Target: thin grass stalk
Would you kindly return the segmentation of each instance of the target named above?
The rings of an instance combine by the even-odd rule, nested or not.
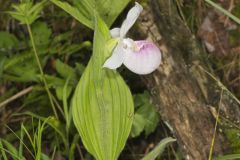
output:
[[[27,23],[27,27],[30,38],[34,53],[36,61],[37,61],[37,64],[39,68],[40,72],[44,85],[46,91],[48,95],[51,106],[55,116],[56,116],[57,119],[59,119],[58,116],[55,106],[52,99],[52,96],[48,87],[45,76],[44,77],[44,73],[39,59],[35,44],[33,36],[30,25],[28,24],[30,23]]]
[[[237,23],[240,24],[240,19],[232,14],[228,11],[223,8],[217,4],[210,0],[205,0],[206,2],[221,12],[230,18]]]
[[[221,89],[221,93],[218,107],[217,115],[215,124],[213,136],[211,144],[209,153],[209,157],[208,160],[212,160],[212,156],[214,144],[216,135],[217,129],[219,118],[220,109],[222,100],[223,90],[224,89]]]

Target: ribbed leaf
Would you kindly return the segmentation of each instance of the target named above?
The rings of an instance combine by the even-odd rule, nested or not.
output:
[[[72,16],[81,23],[92,29],[94,29],[94,11],[98,12],[101,17],[108,26],[111,26],[117,17],[126,6],[129,2],[130,0],[81,0],[73,0],[74,4],[74,6],[70,5],[69,3],[58,0],[51,0],[53,3],[64,10]]]
[[[94,43],[93,50],[93,55],[75,91],[75,94],[73,100],[73,118],[75,125],[79,132],[83,142],[88,151],[98,160],[116,160],[124,146],[130,131],[133,119],[132,117],[134,110],[132,96],[127,86],[119,74],[115,71],[101,68],[105,60],[111,53],[108,49],[107,44],[110,39],[110,33],[105,23],[99,18],[97,18],[95,25]]]
[[[131,0],[80,0],[82,1],[77,0],[73,0],[80,11],[81,10],[85,10],[82,12],[89,17],[94,17],[93,9],[94,10],[96,10],[100,15],[100,16],[103,20],[108,26],[111,26],[117,17],[130,1]],[[90,18],[93,19],[95,18]]]
[[[85,16],[83,10],[79,10],[75,7],[72,6],[66,2],[62,2],[58,0],[51,0],[51,2],[52,2],[59,7],[65,11],[81,23],[87,26],[88,27],[93,29],[94,28],[93,25],[94,27],[92,20],[91,22],[91,17],[87,16]]]

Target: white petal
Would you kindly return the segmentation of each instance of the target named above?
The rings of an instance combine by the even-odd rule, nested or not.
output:
[[[136,47],[138,48],[132,49],[134,48],[128,49],[127,48],[127,52],[125,54],[125,58],[123,63],[127,68],[133,72],[141,75],[148,74],[152,72],[157,69],[161,62],[161,53],[158,47],[154,44],[150,42],[144,41],[135,41]]]
[[[122,43],[120,42],[115,48],[113,51],[112,55],[106,60],[103,66],[104,68],[115,69],[121,66],[124,60],[125,53],[124,55],[124,52],[126,51],[124,51]]]
[[[110,31],[112,38],[116,38],[120,37],[120,28],[114,28],[110,30]]]
[[[124,21],[121,27],[120,32],[120,36],[121,38],[125,37],[125,36],[130,28],[131,28],[139,16],[141,12],[143,9],[143,8],[139,3],[135,2],[135,6],[132,8],[130,10],[127,15],[127,17]]]
[[[125,38],[122,40],[124,48],[134,48],[132,47],[136,46],[136,44],[134,40],[130,38]]]

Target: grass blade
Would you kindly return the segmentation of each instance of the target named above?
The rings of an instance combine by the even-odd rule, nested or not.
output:
[[[240,19],[232,14],[228,11],[223,8],[217,4],[210,0],[205,0],[206,2],[221,12],[230,18],[237,23],[240,24]]]
[[[143,158],[140,160],[153,160],[157,158],[164,150],[167,145],[177,140],[170,137],[169,137],[167,138],[166,138],[160,141],[160,143],[149,153]]]
[[[4,149],[3,148],[2,142],[0,138],[0,148],[2,155],[2,156],[4,160],[8,160]],[[1,157],[0,156],[0,158],[1,158]]]
[[[228,155],[220,156],[214,159],[215,160],[235,160],[240,159],[240,154],[232,154]]]

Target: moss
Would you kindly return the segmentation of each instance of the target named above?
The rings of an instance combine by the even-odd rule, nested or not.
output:
[[[226,128],[225,133],[229,141],[234,153],[240,153],[240,131],[239,129],[235,129],[231,128],[232,129],[227,129]]]

